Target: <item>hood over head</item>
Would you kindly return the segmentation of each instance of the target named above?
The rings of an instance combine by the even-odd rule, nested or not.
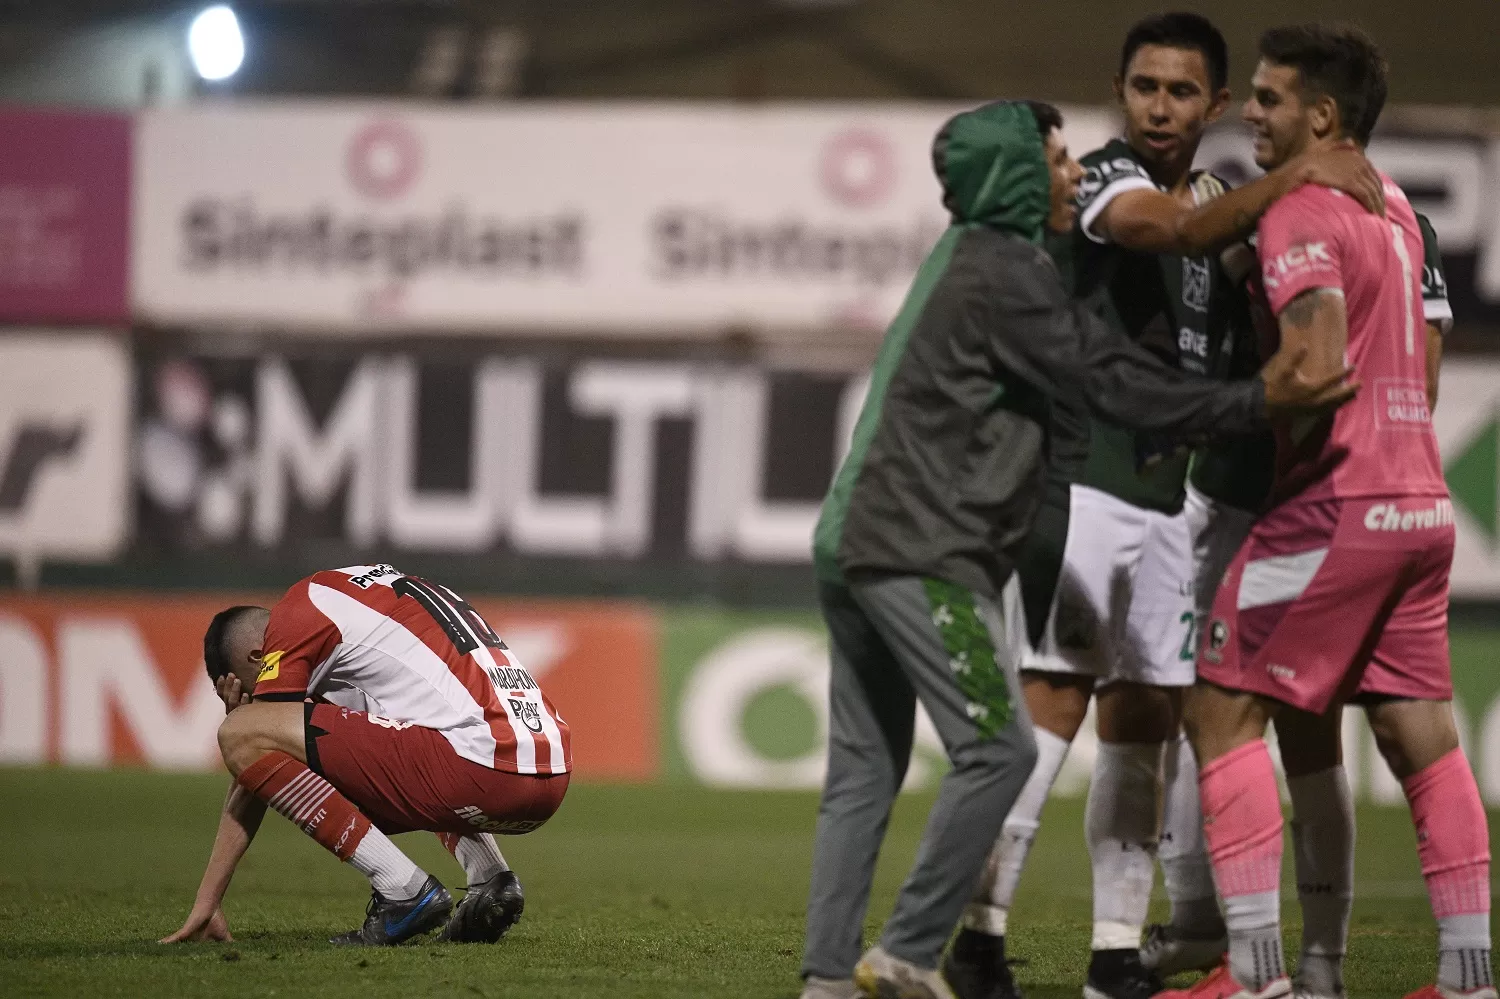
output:
[[[1034,243],[1040,243],[1050,207],[1050,176],[1043,139],[1032,109],[1020,101],[997,101],[954,116],[940,129],[933,146],[934,169],[944,189],[944,203],[954,224],[978,223],[1010,231]]]

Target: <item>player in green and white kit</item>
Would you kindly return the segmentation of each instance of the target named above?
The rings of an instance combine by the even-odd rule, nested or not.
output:
[[[1008,598],[1023,606],[1035,648],[1023,660],[1025,694],[1036,728],[1038,764],[1008,818],[944,972],[962,999],[1017,995],[1004,964],[1004,939],[1010,903],[1046,797],[1093,695],[1098,694],[1100,748],[1084,823],[1094,869],[1094,938],[1085,999],[1147,999],[1163,986],[1141,963],[1140,945],[1154,874],[1163,750],[1188,753],[1190,762],[1172,769],[1197,777],[1187,745],[1178,741],[1182,690],[1194,682],[1195,639],[1191,534],[1183,509],[1187,457],[1115,427],[1095,422],[1086,453],[1051,454],[1053,485],[1019,565],[1023,585]],[[1127,35],[1115,91],[1127,118],[1127,135],[1084,157],[1078,226],[1053,253],[1076,294],[1108,321],[1186,370],[1220,378],[1234,290],[1223,277],[1218,250],[1248,236],[1259,216],[1282,194],[1309,180],[1348,190],[1366,204],[1380,203],[1379,183],[1363,157],[1349,149],[1326,160],[1295,163],[1237,191],[1190,167],[1203,131],[1228,107],[1227,48],[1218,30],[1197,14],[1169,14],[1147,18]],[[1209,884],[1206,906],[1217,920],[1207,859],[1200,851],[1193,874]],[[1170,453],[1144,469],[1143,454]],[[1169,888],[1184,880],[1169,871]]]

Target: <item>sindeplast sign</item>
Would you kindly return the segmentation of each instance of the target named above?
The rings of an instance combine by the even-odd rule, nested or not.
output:
[[[145,112],[138,120],[135,167],[134,306],[143,317],[160,322],[263,323],[328,329],[469,331],[515,328],[555,331],[718,333],[731,326],[817,327],[882,325],[895,311],[918,264],[947,222],[930,159],[931,141],[953,105],[568,105],[483,109],[340,103],[167,109]],[[1110,119],[1100,111],[1070,112],[1070,138],[1082,149],[1106,137]]]

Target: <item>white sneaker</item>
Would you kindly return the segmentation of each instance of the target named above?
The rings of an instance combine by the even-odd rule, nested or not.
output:
[[[860,999],[861,992],[852,979],[828,979],[810,976],[806,980],[799,999]]]
[[[937,969],[923,969],[893,956],[877,946],[866,952],[854,970],[853,981],[867,999],[958,999]]]
[[[1165,977],[1192,970],[1209,971],[1222,962],[1228,948],[1227,936],[1204,938],[1187,937],[1176,927],[1169,924],[1154,924],[1148,927],[1140,950],[1142,966]]]

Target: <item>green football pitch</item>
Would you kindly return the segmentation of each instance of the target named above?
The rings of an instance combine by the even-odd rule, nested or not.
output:
[[[383,951],[334,949],[325,939],[360,922],[368,895],[364,881],[276,816],[269,815],[225,902],[235,942],[165,946],[155,943],[186,915],[210,842],[226,781],[208,776],[0,769],[0,996],[314,996],[642,997],[795,997],[815,795],[714,792],[694,789],[576,786],[556,819],[536,834],[501,841],[528,894],[525,918],[501,944],[483,946],[419,944]],[[1361,810],[1355,915],[1347,974],[1351,996],[1398,997],[1432,979],[1434,936],[1404,809]],[[1082,802],[1053,801],[1013,912],[1011,945],[1020,981],[1032,997],[1078,996],[1089,943],[1089,868],[1081,834]],[[900,879],[911,859],[931,797],[909,794],[897,806],[875,889],[870,932],[888,911]],[[397,840],[450,886],[462,886],[461,872],[432,836],[413,834]],[[1290,940],[1298,930],[1294,898],[1286,913]]]

